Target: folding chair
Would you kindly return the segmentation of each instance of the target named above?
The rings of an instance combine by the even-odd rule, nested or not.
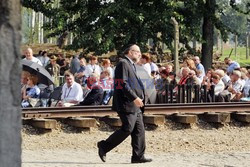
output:
[[[60,87],[56,87],[52,93],[51,93],[49,97],[48,106],[51,107],[52,103],[52,98],[55,102],[57,99],[56,105],[55,103],[55,107],[57,104],[61,99],[62,90],[62,86],[58,86]]]

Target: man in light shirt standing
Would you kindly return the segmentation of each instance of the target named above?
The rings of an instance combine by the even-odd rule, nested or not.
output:
[[[204,77],[205,75],[205,71],[204,67],[200,62],[200,58],[197,56],[195,56],[193,60],[196,66],[196,69],[201,71],[201,76]]]
[[[151,75],[151,67],[149,63],[150,61],[150,55],[148,54],[142,54],[142,56],[140,60],[141,63],[143,67],[149,75],[150,77]]]
[[[72,73],[67,72],[66,74],[65,72],[65,79],[66,83],[63,85],[62,90],[61,101],[59,101],[58,106],[64,106],[66,107],[71,106],[77,104],[83,100],[83,91],[80,84],[79,84],[74,81],[74,77]]]
[[[225,64],[228,65],[227,71],[228,75],[233,73],[234,70],[239,70],[240,68],[239,62],[238,64],[236,61],[234,61],[228,57],[227,56],[224,60]]]
[[[33,56],[33,50],[30,48],[28,48],[26,49],[24,55],[25,53],[25,57],[24,60],[29,60],[33,62],[37,63],[42,66],[42,65],[41,61],[37,58]]]
[[[95,73],[100,76],[101,71],[102,71],[99,65],[97,65],[97,57],[95,56],[91,56],[90,61],[90,65],[89,63],[86,67],[85,74],[85,76],[88,77],[93,73]]]

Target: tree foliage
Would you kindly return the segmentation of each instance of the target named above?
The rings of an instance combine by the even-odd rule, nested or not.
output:
[[[215,28],[219,30],[224,40],[227,40],[229,32],[238,32],[238,30],[233,28],[231,23],[228,26],[225,16],[223,5],[236,11],[247,14],[249,13],[249,1],[242,1],[241,7],[235,0],[215,1],[215,5],[210,8],[206,7],[212,0],[128,0],[52,0],[22,0],[23,6],[34,9],[36,11],[42,12],[46,16],[50,18],[51,22],[47,23],[44,28],[49,31],[49,36],[64,36],[70,33],[74,34],[73,44],[67,47],[74,49],[84,48],[86,52],[94,52],[100,54],[117,49],[118,51],[123,49],[127,44],[136,43],[146,50],[148,39],[152,39],[155,46],[161,42],[167,45],[169,49],[172,49],[172,42],[174,38],[173,33],[173,26],[170,21],[172,16],[179,22],[180,30],[180,42],[184,44],[185,48],[192,49],[189,45],[189,41],[196,40],[206,45],[207,40],[203,35],[202,25],[205,17],[211,20],[211,28]],[[210,52],[208,56],[212,56]],[[210,45],[210,50],[213,49]]]

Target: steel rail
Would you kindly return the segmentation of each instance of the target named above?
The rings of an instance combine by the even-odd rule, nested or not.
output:
[[[146,107],[158,107],[162,106],[165,107],[169,107],[174,106],[172,107],[179,106],[177,107],[188,106],[202,106],[211,105],[215,106],[228,105],[244,105],[248,103],[244,102],[235,102],[225,103],[217,102],[215,103],[178,103],[154,104],[147,104]],[[47,111],[53,110],[57,110],[68,109],[68,107],[45,107],[43,108],[39,107],[35,107],[33,108],[23,108],[22,111],[44,111],[49,110]],[[70,109],[78,109],[80,108],[87,109],[106,108],[108,108],[107,109],[112,107],[109,105],[99,105],[95,106],[71,106]]]
[[[193,113],[216,112],[230,112],[241,111],[250,112],[250,103],[241,103],[237,102],[235,103],[201,103],[193,104],[195,103],[189,104],[166,104],[150,105],[146,105],[145,110],[145,114],[162,114],[185,113]],[[23,109],[22,113],[22,117],[27,119],[34,118],[65,118],[69,117],[92,116],[100,116],[117,115],[116,111],[112,111],[111,106],[76,106],[72,107],[50,108],[31,108]]]

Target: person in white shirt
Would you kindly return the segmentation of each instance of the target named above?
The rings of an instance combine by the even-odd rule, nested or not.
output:
[[[50,63],[50,59],[47,54],[47,51],[43,51],[41,55],[41,56],[38,57],[38,58],[41,62],[43,66],[44,67],[45,67]]]
[[[224,84],[224,85],[228,85],[226,84],[229,83],[230,79],[230,77],[226,74],[224,70],[220,69],[216,69],[218,70],[215,70],[215,74],[219,75],[220,78]]]
[[[105,70],[109,71],[110,75],[110,78],[113,78],[114,76],[114,71],[112,67],[111,68],[111,63],[109,59],[104,59],[102,64],[103,70],[101,71],[107,71]]]
[[[97,57],[95,56],[91,56],[90,61],[90,65],[89,63],[86,67],[85,74],[85,76],[88,77],[93,73],[95,73],[99,75],[100,77],[101,69],[99,65],[97,65]]]
[[[65,80],[67,82],[63,85],[62,90],[61,101],[59,101],[58,105],[61,106],[71,106],[77,104],[83,100],[83,91],[81,85],[77,83],[74,81],[74,77],[72,73],[66,72],[65,75]]]
[[[247,73],[247,77],[249,78],[245,81],[244,89],[243,87],[244,90],[243,93],[243,97],[250,97],[250,68]]]
[[[140,62],[145,70],[146,70],[149,75],[150,77],[151,75],[151,67],[149,61],[150,63],[150,55],[148,54],[142,54],[142,56],[140,60]]]
[[[152,60],[151,58],[150,64],[151,68],[151,72],[155,71],[155,72],[159,73],[159,69],[157,65],[152,61]]]
[[[225,86],[219,75],[215,74],[216,75],[212,75],[211,79],[212,77],[212,85],[216,86],[214,88],[214,92],[216,96],[220,94],[218,93],[221,93],[225,88]]]
[[[29,60],[33,62],[37,63],[42,66],[42,65],[41,61],[37,58],[33,56],[33,50],[31,48],[27,48],[24,53],[25,55],[24,61],[25,60]]]
[[[242,93],[241,94],[243,87],[243,86],[242,82],[240,78],[241,78],[241,72],[237,70],[234,70],[230,76],[231,80],[229,82],[226,86],[227,89],[222,92],[221,91],[223,98],[224,96],[225,101],[229,101],[231,100],[235,101],[239,101],[240,98]]]

